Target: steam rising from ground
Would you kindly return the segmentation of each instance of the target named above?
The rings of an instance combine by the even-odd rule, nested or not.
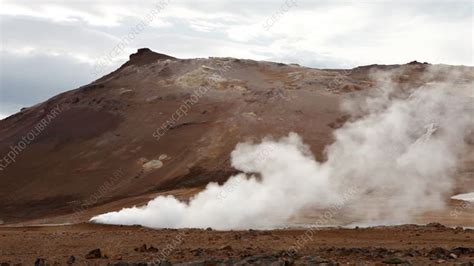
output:
[[[450,197],[453,199],[465,201],[470,202],[474,202],[474,192],[469,192],[471,193],[465,193],[457,195]]]
[[[342,202],[347,203],[342,210],[354,221],[383,224],[409,222],[415,213],[443,207],[445,197],[452,187],[454,174],[458,165],[458,159],[466,149],[465,140],[474,128],[472,116],[472,99],[469,95],[469,83],[455,88],[442,83],[431,84],[412,90],[396,88],[386,80],[376,89],[371,89],[371,95],[346,102],[343,107],[355,117],[335,132],[335,142],[326,148],[327,161],[321,163],[315,160],[308,147],[295,132],[276,141],[266,137],[261,143],[242,143],[237,145],[231,156],[232,166],[244,173],[233,176],[222,186],[215,183],[208,184],[205,190],[193,197],[189,203],[181,202],[171,196],[156,198],[143,207],[128,208],[94,217],[91,221],[100,223],[132,225],[137,224],[157,228],[210,227],[218,229],[271,228],[287,224],[289,219],[307,208],[329,208]],[[349,203],[345,194],[348,190],[352,191]]]

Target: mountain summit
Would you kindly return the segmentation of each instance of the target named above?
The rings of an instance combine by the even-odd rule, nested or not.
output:
[[[129,56],[129,60],[124,66],[132,65],[136,65],[139,66],[148,64],[161,60],[176,60],[177,58],[163,54],[154,52],[148,48],[139,48],[136,53],[132,54]]]

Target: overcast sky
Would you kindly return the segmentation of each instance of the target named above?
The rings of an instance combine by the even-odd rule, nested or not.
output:
[[[317,68],[345,68],[374,63],[392,64],[408,62],[414,60],[457,65],[473,65],[473,25],[474,1],[374,1],[307,1],[299,0],[247,1],[231,0],[197,1],[159,0],[144,1],[98,0],[90,1],[66,0],[0,0],[1,35],[0,66],[1,81],[0,94],[0,118],[47,99],[60,92],[76,88],[92,81],[116,68],[127,60],[129,54],[141,47],[148,47],[155,51],[182,58],[225,56],[296,63]]]

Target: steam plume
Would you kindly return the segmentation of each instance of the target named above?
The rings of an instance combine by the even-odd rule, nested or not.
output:
[[[155,228],[211,227],[218,229],[271,228],[288,224],[288,220],[306,208],[328,208],[342,201],[346,190],[350,187],[357,188],[350,203],[344,210],[354,221],[380,224],[410,222],[415,213],[443,207],[445,195],[452,189],[453,179],[458,163],[458,159],[466,149],[465,138],[472,133],[474,122],[472,118],[472,98],[468,96],[470,83],[455,87],[444,83],[428,84],[412,90],[397,88],[385,79],[376,90],[372,89],[369,96],[348,101],[342,107],[355,117],[334,132],[335,140],[326,150],[327,160],[321,163],[315,160],[308,147],[295,132],[278,140],[266,138],[260,143],[242,143],[237,145],[231,156],[232,166],[244,173],[233,176],[222,186],[212,182],[186,204],[171,196],[155,198],[145,206],[128,208],[94,217],[91,221],[100,223],[132,225],[137,224]]]

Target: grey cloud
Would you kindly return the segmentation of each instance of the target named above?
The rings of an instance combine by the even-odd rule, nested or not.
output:
[[[113,36],[91,28],[87,28],[78,24],[66,23],[56,23],[48,20],[26,17],[2,16],[2,43],[3,49],[12,49],[19,48],[23,46],[29,46],[41,48],[44,51],[52,51],[66,53],[82,53],[92,55],[98,54],[112,46],[118,40]]]
[[[288,53],[273,55],[269,60],[271,61],[287,63],[296,63],[303,66],[326,69],[337,69],[352,68],[354,65],[354,63],[348,60],[341,58],[334,57],[329,55],[319,54],[316,52],[300,50],[294,50],[288,49]]]
[[[361,1],[297,0],[297,5],[280,19],[272,30],[263,34],[258,28],[247,38],[231,38],[260,26],[277,11],[286,0],[239,1],[225,0],[210,0],[198,1],[170,0],[169,4],[156,18],[170,24],[169,28],[149,26],[134,39],[124,50],[101,74],[105,74],[123,63],[131,52],[140,47],[148,47],[156,51],[183,58],[215,56],[226,56],[270,60],[321,68],[342,68],[354,66],[362,59],[371,63],[396,63],[386,58],[407,58],[449,64],[463,62],[472,64],[472,44],[472,36],[465,36],[469,31],[464,25],[472,25],[474,2],[465,0],[453,1]],[[18,0],[3,0],[2,5],[13,4],[29,11],[15,15],[7,9],[0,10],[1,25],[1,63],[0,114],[16,112],[19,107],[31,105],[44,100],[60,92],[80,86],[99,77],[92,75],[92,66],[78,61],[81,57],[92,60],[101,58],[110,52],[120,41],[150,10],[160,0],[147,0],[129,1],[121,0],[71,1],[50,0],[46,1]],[[302,21],[298,24],[285,28],[292,19],[298,20],[300,14],[311,14],[305,17],[316,20],[330,10],[348,7],[356,7],[354,17],[357,27],[335,32],[330,28],[348,22],[339,18],[329,19],[337,25],[311,25],[312,21]],[[40,13],[52,5],[74,11],[71,20],[58,22],[56,18],[44,16]],[[118,22],[113,25],[90,24],[90,16],[97,18],[103,17]],[[425,32],[423,27],[434,28],[449,37],[418,36]],[[428,47],[432,53],[426,53],[426,58],[417,57],[425,40],[433,40]],[[325,35],[315,29],[314,36],[309,36],[308,31],[300,30],[297,25],[301,25],[327,31]],[[33,53],[23,55],[15,54],[20,48],[32,48]],[[423,18],[424,25],[410,24],[412,19]],[[404,36],[412,28],[419,30]],[[236,26],[245,26],[240,30],[232,30]],[[439,24],[446,27],[438,29]]]
[[[9,114],[19,111],[18,108],[30,106],[43,101],[63,91],[73,89],[89,82],[94,78],[90,74],[89,65],[78,62],[72,58],[63,56],[50,56],[41,54],[37,54],[29,56],[21,56],[9,53],[1,52],[1,65],[0,108],[0,113]]]

